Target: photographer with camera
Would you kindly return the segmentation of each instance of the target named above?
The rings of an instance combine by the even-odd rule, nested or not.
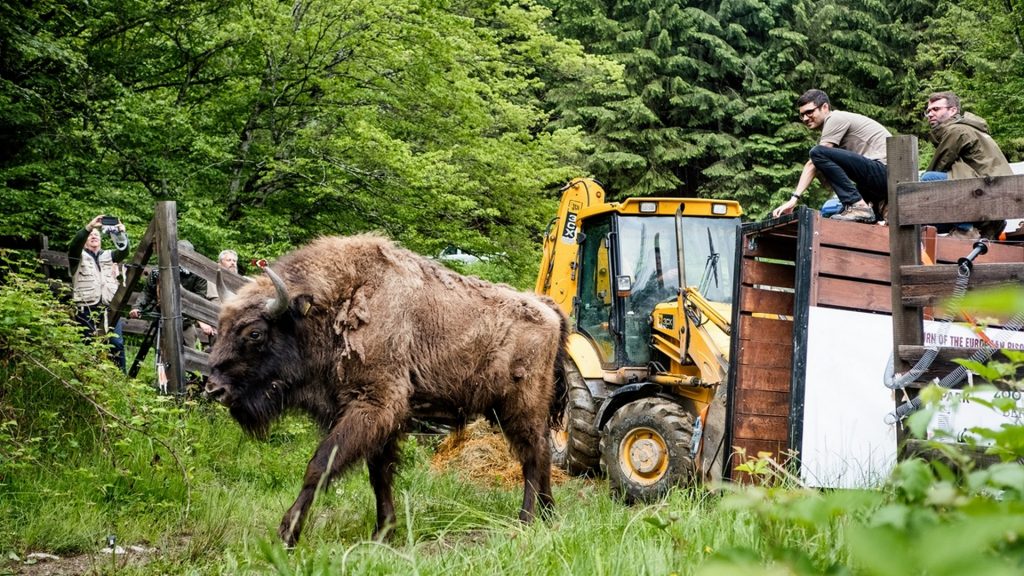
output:
[[[131,319],[140,318],[145,313],[151,313],[159,306],[159,270],[154,270],[150,272],[142,291],[142,294],[128,314]],[[184,289],[197,295],[209,298],[207,281],[184,266],[179,266],[179,285]],[[183,344],[189,348],[196,348],[199,340],[197,326],[208,336],[214,329],[204,323],[185,317],[182,319],[183,333]],[[193,250],[193,245],[188,240],[178,240],[179,251]]]
[[[83,326],[83,334],[87,337],[93,337],[98,334],[109,334],[112,358],[123,372],[126,368],[123,334],[123,320],[119,320],[114,326],[110,326],[109,304],[121,283],[117,263],[124,261],[129,253],[129,242],[125,227],[116,217],[100,215],[94,218],[76,234],[70,245],[68,254],[70,271],[73,282],[73,299],[76,306],[76,320]],[[108,234],[114,243],[116,250],[102,250],[102,233]]]

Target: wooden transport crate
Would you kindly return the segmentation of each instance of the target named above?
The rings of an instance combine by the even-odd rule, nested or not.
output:
[[[896,427],[885,425],[882,418],[894,408],[893,393],[883,385],[884,364],[892,348],[890,257],[889,227],[830,220],[805,207],[790,216],[742,225],[738,238],[730,373],[727,445],[734,449],[727,468],[733,480],[750,481],[745,473],[734,471],[744,458],[767,452],[812,486],[869,486],[885,476],[896,458]],[[951,263],[970,252],[972,242],[936,236],[933,228],[926,227],[923,237],[929,260]],[[1024,262],[1024,246],[992,245],[988,254],[978,258],[978,262]],[[948,294],[953,286],[951,278],[934,284],[930,292]]]

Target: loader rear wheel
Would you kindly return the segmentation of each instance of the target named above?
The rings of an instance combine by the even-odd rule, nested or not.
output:
[[[674,486],[688,484],[694,476],[694,466],[691,451],[694,416],[681,405],[661,398],[643,398],[624,405],[612,415],[607,424],[600,442],[602,459],[612,493],[628,502],[651,502],[662,497]]]
[[[563,365],[562,375],[567,392],[567,405],[558,421],[558,425],[551,429],[552,464],[574,475],[593,475],[599,471],[600,455],[600,442],[596,422],[597,407],[595,401],[578,370],[570,360]]]

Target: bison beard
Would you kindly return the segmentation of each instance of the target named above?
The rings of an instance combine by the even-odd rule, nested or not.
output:
[[[247,433],[264,438],[272,422],[288,409],[298,409],[311,415],[326,433],[308,465],[298,497],[284,517],[277,533],[289,547],[296,543],[315,492],[358,461],[366,460],[376,500],[376,537],[382,537],[396,521],[391,487],[398,462],[398,442],[414,416],[458,425],[479,414],[498,424],[521,462],[525,489],[519,519],[529,522],[533,517],[537,498],[543,511],[552,507],[548,422],[555,400],[554,377],[567,335],[566,317],[552,300],[460,275],[376,236],[364,235],[345,238],[323,238],[282,258],[268,274],[249,284],[221,308],[218,339],[211,353],[207,396],[222,402]]]

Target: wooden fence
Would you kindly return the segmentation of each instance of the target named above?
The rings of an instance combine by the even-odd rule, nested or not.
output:
[[[216,327],[220,306],[219,302],[207,300],[205,294],[197,295],[181,288],[179,271],[182,267],[212,283],[216,283],[219,264],[193,250],[181,249],[178,245],[176,202],[166,201],[156,203],[154,216],[143,235],[135,243],[134,255],[124,262],[125,280],[111,301],[112,323],[126,316],[137,290],[141,290],[145,272],[155,253],[157,269],[161,271],[159,278],[159,318],[153,321],[126,319],[125,333],[144,335],[133,365],[133,371],[137,371],[138,363],[147,355],[158,331],[160,356],[167,378],[167,393],[172,394],[183,394],[185,374],[191,372],[208,373],[208,354],[200,350],[186,348],[183,344],[183,318],[190,318]],[[68,255],[64,251],[52,249],[44,236],[31,240],[7,239],[1,244],[5,247],[37,250],[47,276],[54,277],[52,268],[65,269],[69,267]],[[221,270],[222,282],[232,291],[238,290],[248,279],[230,271]]]
[[[919,247],[922,241],[921,225],[1010,219],[1024,217],[1024,175],[928,182],[918,182],[918,141],[914,136],[898,136],[888,139],[890,258],[892,283],[891,297],[893,336],[893,354],[896,373],[906,373],[925,353],[923,324],[926,308],[951,295],[959,265],[948,256],[945,263],[938,259],[934,265],[922,265]],[[1011,260],[999,255],[993,258],[993,251],[1021,250],[1017,247],[990,245],[988,254],[976,260],[971,275],[971,288],[1020,283],[1024,277],[1024,260],[1019,254]],[[970,358],[976,348],[942,348],[928,371],[908,387],[910,398],[938,374],[946,375],[957,366],[951,361],[955,358]]]

